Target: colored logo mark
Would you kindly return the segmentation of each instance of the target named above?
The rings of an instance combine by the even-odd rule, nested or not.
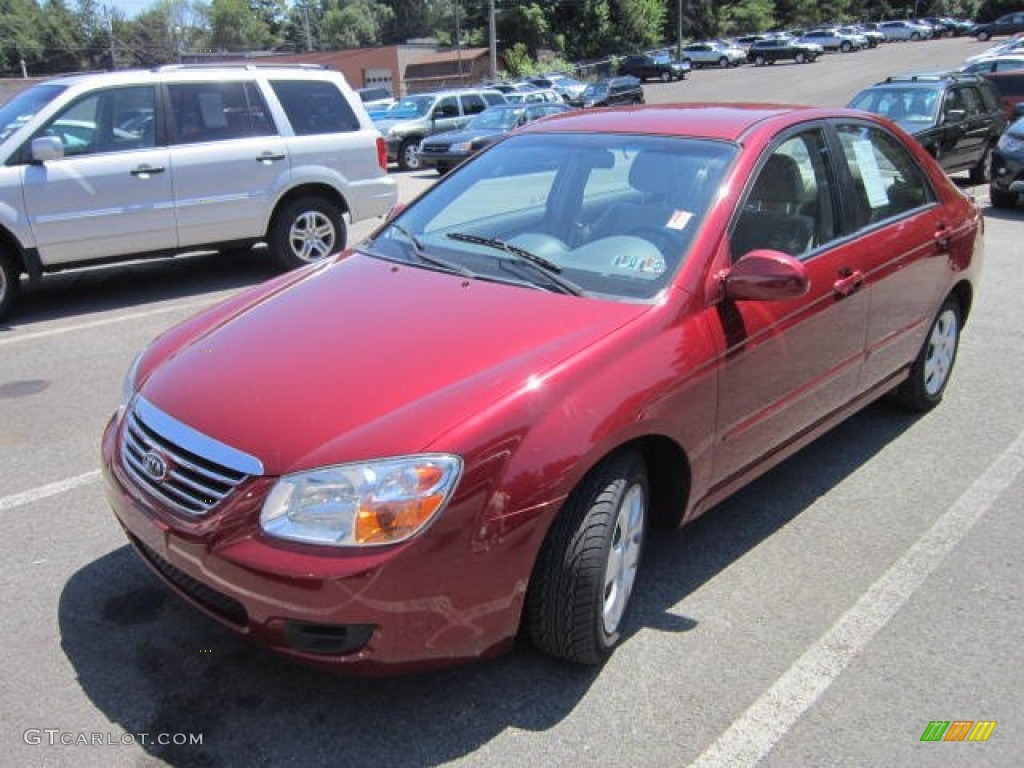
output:
[[[930,721],[921,736],[920,741],[936,742],[941,741],[987,741],[997,725],[997,721]]]

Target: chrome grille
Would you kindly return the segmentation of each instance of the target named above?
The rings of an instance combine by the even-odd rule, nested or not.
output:
[[[195,431],[157,408],[141,397],[137,397],[126,415],[121,438],[121,453],[122,465],[138,488],[187,516],[203,515],[225,498],[240,483],[249,476],[262,474],[262,465],[257,459]]]

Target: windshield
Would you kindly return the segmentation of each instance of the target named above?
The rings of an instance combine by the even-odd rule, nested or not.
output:
[[[423,265],[448,264],[448,271],[468,272],[482,279],[523,284],[532,288],[626,300],[650,300],[666,287],[682,263],[737,149],[731,144],[708,140],[612,134],[556,134],[513,134],[435,185],[364,246],[371,255]]]
[[[884,116],[904,126],[919,126],[935,123],[939,106],[939,91],[934,89],[912,88],[881,88],[861,92],[848,106]]]
[[[35,115],[39,111],[65,90],[67,86],[48,84],[40,84],[18,94],[0,108],[0,141],[5,140]]]
[[[499,108],[485,110],[477,115],[469,124],[467,128],[476,130],[487,129],[508,130],[516,126],[519,116],[524,113],[522,109],[514,109]]]
[[[607,84],[600,83],[588,84],[583,93],[584,98],[599,98],[607,94],[608,90]]]
[[[430,109],[434,101],[434,97],[428,97],[411,97],[400,100],[387,109],[381,117],[384,119],[409,119],[426,115]]]

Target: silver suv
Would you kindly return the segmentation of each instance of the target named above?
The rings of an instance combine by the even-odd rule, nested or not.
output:
[[[309,65],[261,67],[243,66],[210,67],[169,66],[151,70],[61,77],[32,87],[0,107],[0,319],[12,309],[23,273],[33,281],[48,273],[98,262],[209,249],[243,248],[263,241],[286,269],[317,260],[346,246],[346,223],[387,213],[397,200],[397,183],[386,174],[386,148],[360,101],[340,73]]]

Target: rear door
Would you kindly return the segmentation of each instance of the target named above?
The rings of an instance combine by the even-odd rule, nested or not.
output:
[[[170,101],[173,145],[171,156],[172,161],[175,205],[180,243],[182,247],[262,237],[265,232],[268,214],[277,190],[288,176],[290,160],[285,140],[279,135],[256,83],[242,81],[214,82],[172,82],[166,86]],[[316,104],[309,104],[310,120],[316,119]]]

